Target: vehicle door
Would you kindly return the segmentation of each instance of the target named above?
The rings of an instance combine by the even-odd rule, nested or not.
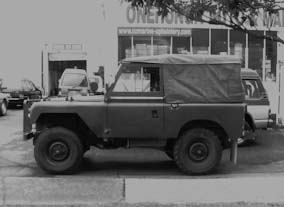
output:
[[[270,109],[268,97],[260,79],[256,78],[243,78],[242,82],[243,82],[244,87],[245,91],[245,100],[247,104],[247,109],[249,114],[251,114],[251,115],[254,120],[256,127],[256,128],[260,128],[267,127],[267,125],[269,117],[269,111]]]
[[[107,98],[107,132],[109,137],[124,138],[130,137],[137,138],[160,138],[162,133],[163,125],[163,95],[161,73],[161,68],[155,65],[131,64],[126,64],[122,69],[113,86],[108,93]]]

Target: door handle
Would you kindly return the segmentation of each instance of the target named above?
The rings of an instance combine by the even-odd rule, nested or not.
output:
[[[156,110],[152,110],[152,118],[158,118],[159,116],[158,115],[158,111]]]
[[[175,103],[173,103],[172,105],[171,103],[170,109],[173,110],[177,110],[179,108],[179,104]]]

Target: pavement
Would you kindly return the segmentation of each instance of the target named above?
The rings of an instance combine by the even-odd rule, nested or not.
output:
[[[230,164],[228,150],[224,151],[221,164],[213,175],[206,176],[187,176],[180,173],[173,162],[162,152],[150,149],[140,150],[135,149],[127,150],[122,149],[106,151],[99,150],[95,148],[86,153],[83,164],[79,173],[71,176],[55,176],[46,174],[37,167],[33,157],[33,146],[31,140],[25,142],[21,140],[22,110],[11,110],[6,117],[1,117],[0,122],[1,137],[0,142],[0,206],[111,206],[197,206],[231,206],[235,207],[246,206],[284,206],[284,193],[283,189],[284,179],[284,130],[258,131],[256,144],[239,149],[238,165]]]

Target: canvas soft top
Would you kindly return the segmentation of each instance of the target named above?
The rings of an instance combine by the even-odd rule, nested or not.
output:
[[[236,63],[240,63],[240,58],[233,56],[226,55],[222,56],[218,55],[197,55],[177,54],[166,54],[164,55],[146,56],[130,58],[126,59],[123,60],[122,63],[139,63],[160,64],[176,64],[174,65],[181,64],[188,64],[186,65],[192,64],[196,65],[197,64],[221,64]]]
[[[131,68],[131,64],[154,64],[158,65],[157,69],[162,69],[165,99],[166,103],[242,103],[244,98],[241,82],[241,77],[240,73],[241,69],[241,63],[240,58],[234,56],[202,55],[185,55],[179,54],[173,55],[163,55],[143,57],[139,57],[123,60],[121,64]]]

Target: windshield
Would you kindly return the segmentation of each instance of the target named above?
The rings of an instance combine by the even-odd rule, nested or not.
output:
[[[8,82],[4,82],[3,80],[3,84],[2,87],[9,89],[13,89],[27,91],[31,91],[35,90],[36,87],[34,85],[32,81],[25,79],[21,79],[23,80],[15,80]]]
[[[88,87],[88,84],[86,76],[84,74],[66,73],[63,78],[62,82],[62,86],[81,87]]]

